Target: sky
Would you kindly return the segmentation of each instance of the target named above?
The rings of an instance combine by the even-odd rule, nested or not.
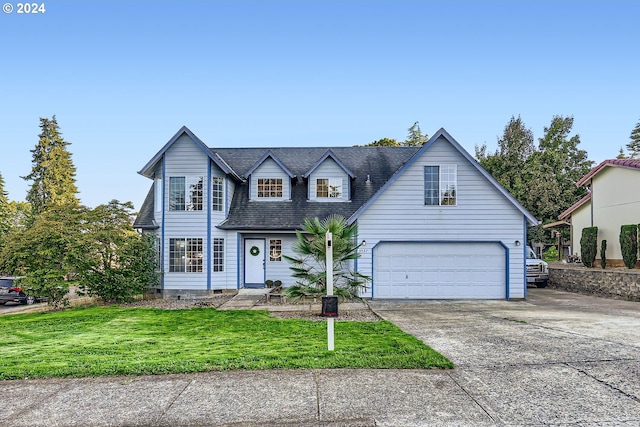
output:
[[[210,147],[354,146],[385,138],[406,139],[408,128],[418,120],[422,131],[430,136],[443,127],[471,154],[484,143],[492,152],[511,117],[519,115],[538,141],[555,115],[574,116],[573,131],[593,162],[615,157],[640,119],[640,24],[640,1],[406,1],[353,0],[297,1],[82,1],[46,0],[40,13],[18,14],[19,4],[13,0],[2,0],[4,13],[0,13],[0,168],[10,200],[24,201],[30,182],[21,179],[32,170],[31,151],[38,143],[40,117],[56,118],[77,170],[76,182],[82,204],[92,207],[114,200],[131,201],[138,210],[152,182],[137,173],[184,124]]]

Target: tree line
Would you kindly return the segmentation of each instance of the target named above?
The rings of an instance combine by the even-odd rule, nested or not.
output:
[[[575,186],[576,182],[591,170],[593,164],[585,150],[580,149],[580,138],[579,134],[571,135],[574,117],[554,116],[549,126],[544,128],[544,134],[535,145],[533,131],[526,127],[521,117],[512,116],[498,140],[498,146],[495,152],[488,153],[486,144],[476,148],[475,156],[479,163],[530,212],[544,224],[555,222],[560,214],[582,198],[588,192],[585,188]],[[628,156],[621,147],[618,158],[640,158],[640,121],[630,135],[630,142],[626,145]],[[550,235],[540,226],[528,228],[528,240],[536,242],[550,242]]]
[[[63,139],[55,115],[51,119],[40,118],[40,131],[38,143],[32,151],[32,171],[22,178],[31,182],[25,202],[9,201],[0,173],[0,273],[22,276],[18,284],[31,294],[47,298],[51,305],[66,304],[70,286],[78,286],[79,292],[108,301],[126,301],[157,283],[155,251],[155,244],[150,237],[138,234],[133,228],[133,205],[129,202],[111,201],[92,209],[81,205],[75,181],[76,170],[69,148],[70,143]]]

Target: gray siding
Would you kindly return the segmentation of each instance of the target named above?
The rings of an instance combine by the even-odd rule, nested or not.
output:
[[[524,216],[507,199],[444,138],[440,138],[392,183],[378,199],[374,201],[358,219],[360,241],[367,240],[367,246],[361,250],[361,257],[358,261],[358,270],[364,274],[372,275],[372,248],[380,241],[425,241],[429,240],[458,241],[470,240],[481,241],[500,241],[510,249],[509,285],[511,298],[523,298],[525,290],[524,269]],[[424,206],[424,165],[457,164],[457,206]],[[362,296],[372,296],[370,290]],[[520,241],[522,246],[516,246],[515,241]]]
[[[291,181],[289,177],[273,159],[267,158],[251,175],[251,185],[250,200],[286,200],[290,199],[290,191]],[[283,197],[278,199],[270,198],[257,198],[258,179],[263,178],[281,178],[283,185]]]
[[[331,158],[327,158],[309,177],[308,181],[309,189],[309,200],[319,200],[325,202],[338,202],[345,201],[350,199],[350,178],[340,166]],[[340,179],[342,182],[342,195],[338,198],[322,198],[318,199],[316,196],[317,183],[317,179]]]

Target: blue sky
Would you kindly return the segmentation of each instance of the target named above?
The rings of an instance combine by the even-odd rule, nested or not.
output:
[[[574,116],[574,129],[594,162],[615,157],[640,117],[640,58],[638,54],[640,1],[113,1],[45,1],[45,14],[16,14],[17,1],[9,0],[14,12],[0,14],[0,170],[11,200],[24,200],[29,183],[20,178],[31,170],[31,152],[37,142],[39,118],[56,115],[65,139],[70,142],[81,201],[90,207],[116,199],[140,206],[152,182],[136,173],[184,124],[211,147],[358,146],[385,137],[403,140],[415,120],[431,136],[442,126],[473,155],[475,145],[487,144],[493,150],[511,116],[520,116],[538,139],[554,115]]]

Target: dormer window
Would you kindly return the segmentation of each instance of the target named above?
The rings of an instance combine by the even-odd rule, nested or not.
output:
[[[283,180],[280,178],[259,178],[257,185],[257,198],[283,198]]]
[[[340,198],[342,195],[342,179],[338,178],[330,179],[321,178],[316,180],[316,198]]]

